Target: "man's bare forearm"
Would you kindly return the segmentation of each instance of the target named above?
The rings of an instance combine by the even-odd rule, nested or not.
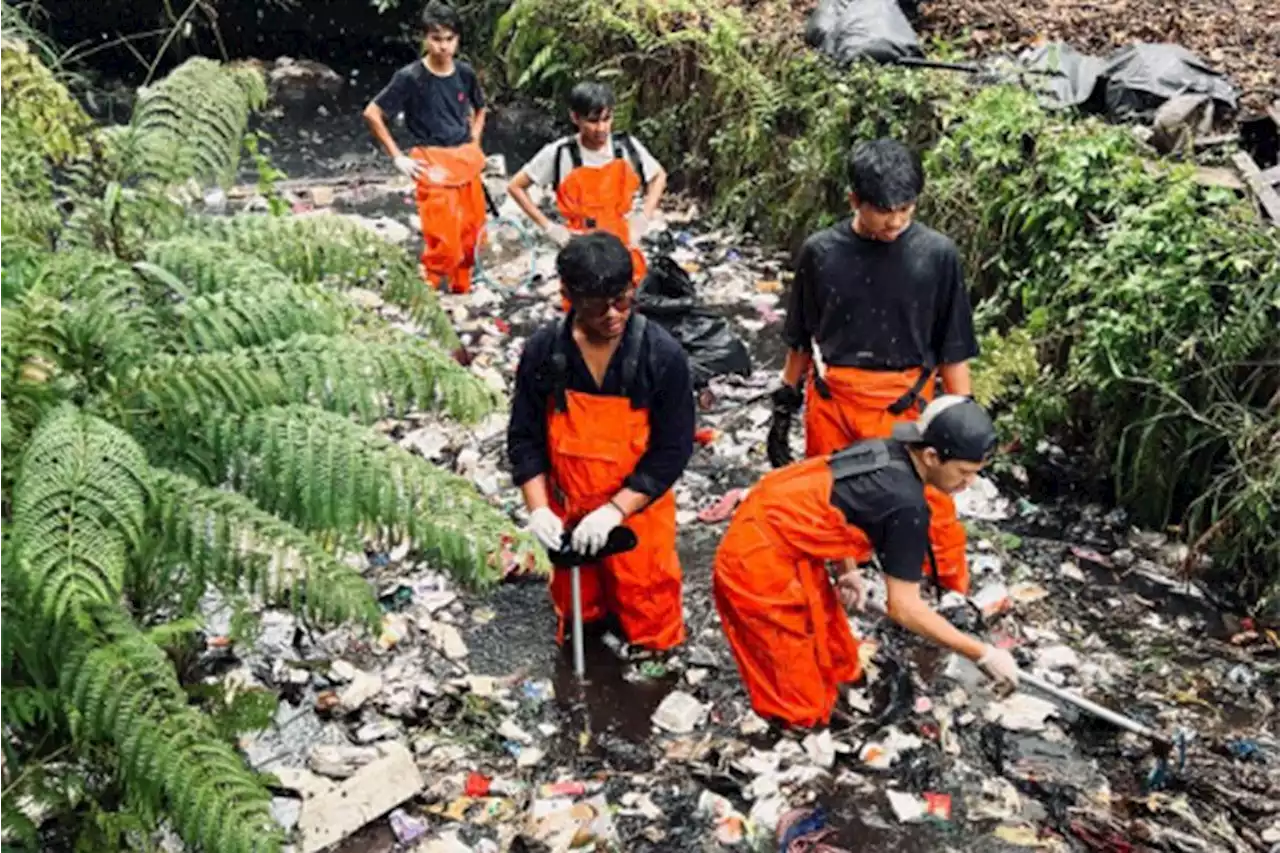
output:
[[[782,383],[790,387],[796,387],[808,372],[812,363],[812,358],[811,354],[802,350],[790,349],[787,354],[782,373]]]
[[[939,371],[945,392],[949,394],[955,394],[965,396],[971,396],[972,392],[971,376],[969,363],[965,361],[956,363],[940,365]]]
[[[372,134],[390,158],[394,159],[402,155],[402,151],[398,146],[386,125],[385,116],[381,108],[375,103],[371,103],[363,110],[363,115]]]
[[[527,174],[521,170],[508,184],[508,193],[525,214],[537,225],[544,230],[550,228],[551,222],[538,208],[528,194],[527,189],[532,183]]]

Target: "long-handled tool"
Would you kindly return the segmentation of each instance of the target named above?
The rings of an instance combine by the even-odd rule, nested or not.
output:
[[[611,531],[603,548],[595,555],[589,558],[572,550],[570,544],[570,533],[566,531],[561,550],[547,552],[554,566],[571,570],[571,590],[574,668],[576,677],[581,680],[585,677],[585,661],[583,639],[583,615],[581,585],[581,567],[584,562],[598,560],[635,549],[639,541],[633,530],[624,526],[618,526]]]

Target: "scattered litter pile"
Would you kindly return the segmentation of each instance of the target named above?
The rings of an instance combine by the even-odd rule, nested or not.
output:
[[[236,690],[268,689],[282,697],[272,725],[239,741],[250,763],[275,777],[277,819],[294,832],[294,850],[385,851],[754,850],[825,851],[891,849],[1265,851],[1280,845],[1280,718],[1275,709],[1280,640],[1274,632],[1217,614],[1209,593],[1177,579],[1185,552],[1159,535],[1130,530],[1120,512],[1035,506],[983,480],[958,502],[972,530],[973,600],[950,594],[938,605],[956,625],[985,632],[1034,673],[1163,730],[1194,733],[1186,752],[1154,770],[1150,746],[1027,691],[994,696],[970,664],[932,649],[881,619],[855,615],[867,680],[850,688],[829,731],[781,733],[751,713],[719,629],[709,590],[710,557],[735,503],[764,470],[769,388],[780,362],[780,259],[698,225],[696,209],[668,217],[662,244],[694,281],[698,299],[752,345],[753,374],[710,377],[700,395],[700,448],[677,489],[689,643],[670,660],[647,659],[610,633],[588,639],[588,682],[579,685],[553,642],[553,618],[541,581],[513,577],[488,598],[468,595],[407,548],[369,554],[364,569],[386,612],[380,637],[343,629],[317,635],[285,613],[262,613],[255,637],[233,642],[233,607],[207,600],[208,677]],[[494,227],[484,279],[470,296],[446,296],[473,370],[497,388],[508,388],[524,337],[556,314],[551,251],[511,225]],[[400,444],[473,480],[481,493],[519,518],[523,511],[503,460],[503,416],[463,429],[424,415],[381,425]],[[360,297],[368,310],[391,311],[372,293]],[[390,224],[415,220],[407,204]],[[884,600],[870,575],[871,596]]]

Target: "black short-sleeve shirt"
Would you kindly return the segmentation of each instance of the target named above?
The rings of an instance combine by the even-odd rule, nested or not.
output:
[[[470,117],[472,112],[485,108],[484,94],[473,68],[465,62],[455,61],[454,73],[443,77],[432,73],[420,59],[397,71],[388,85],[373,100],[389,117],[404,111],[406,129],[412,139],[412,146],[454,147],[467,143],[471,136]]]
[[[917,221],[895,240],[888,243],[858,236],[847,218],[833,226],[808,237],[797,258],[794,281],[790,290],[784,335],[790,348],[810,352],[815,341],[826,365],[879,370],[898,370],[963,362],[979,354],[958,250],[950,239]]]
[[[634,405],[649,411],[650,434],[648,447],[623,485],[652,498],[660,497],[674,484],[684,470],[692,454],[695,419],[695,405],[687,356],[676,339],[655,322],[646,322],[639,357],[639,366],[629,393]],[[567,389],[579,392],[617,396],[623,392],[621,346],[608,364],[602,383],[598,388],[575,342],[571,339],[571,317],[564,322],[548,323],[528,338],[518,366],[507,436],[507,451],[514,483],[518,486],[550,470],[547,442],[547,416],[548,396],[536,378],[539,370],[548,360],[558,335],[567,360]],[[634,313],[629,323],[637,322]]]
[[[874,439],[854,445],[863,448],[881,444],[887,452],[891,463],[872,471],[834,480],[830,501],[850,524],[862,530],[869,538],[879,558],[882,570],[888,575],[905,581],[920,582],[927,550],[930,515],[923,484],[911,463],[905,446],[893,439]]]

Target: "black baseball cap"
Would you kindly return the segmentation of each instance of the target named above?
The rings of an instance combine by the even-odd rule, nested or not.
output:
[[[957,395],[943,395],[933,400],[924,410],[917,421],[896,424],[891,435],[906,444],[927,446],[935,449],[943,461],[958,460],[984,463],[994,449],[997,441],[994,425],[982,407],[968,397]]]

